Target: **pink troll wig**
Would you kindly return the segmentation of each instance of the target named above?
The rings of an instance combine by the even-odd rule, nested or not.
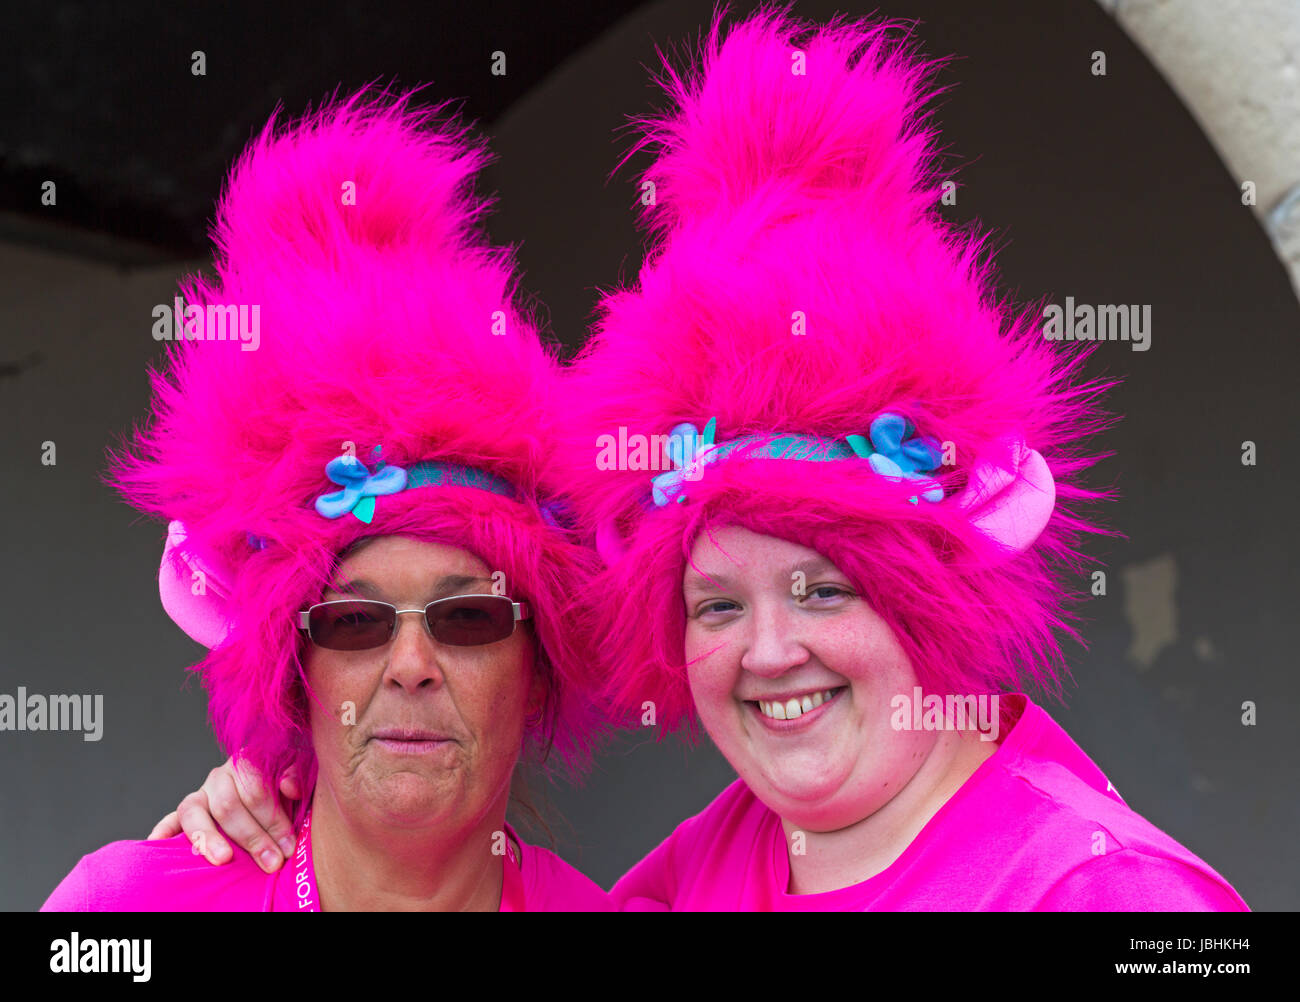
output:
[[[953,229],[940,218],[941,175],[925,110],[934,66],[914,57],[892,23],[838,21],[816,28],[767,10],[726,32],[717,19],[692,70],[665,73],[668,110],[637,123],[655,159],[645,175],[645,218],[654,238],[636,284],[606,295],[593,338],[573,364],[563,403],[570,438],[557,479],[579,513],[579,530],[598,543],[609,564],[587,607],[602,632],[606,694],[620,719],[653,701],[662,733],[695,721],[684,661],[683,573],[696,536],[732,524],[809,547],[832,559],[894,630],[928,691],[977,694],[1037,687],[1059,698],[1066,669],[1060,634],[1079,639],[1060,570],[1080,573],[1082,534],[1105,532],[1071,508],[1109,496],[1075,482],[1097,458],[1082,454],[1082,441],[1110,423],[1096,402],[1111,383],[1081,379],[1086,350],[1044,341],[1033,309],[1020,313],[995,297],[985,238]],[[943,487],[943,501],[917,500],[918,483],[877,474],[863,458],[816,461],[751,455],[771,448],[779,436],[807,436],[824,442],[868,435],[875,417],[896,413],[949,452],[929,482]],[[712,417],[718,444],[747,439],[733,453],[709,462],[666,503],[651,502],[651,470],[628,450],[627,469],[603,469],[599,446],[619,435],[665,436],[683,422],[702,430]]]
[[[552,437],[546,426],[559,364],[518,304],[510,254],[488,246],[477,227],[485,204],[473,198],[473,179],[486,160],[484,148],[464,131],[401,98],[362,92],[281,128],[274,117],[233,167],[214,222],[215,278],[190,277],[181,286],[186,302],[201,307],[234,304],[260,308],[260,342],[253,351],[237,340],[176,339],[152,377],[152,416],[111,459],[111,480],[134,506],[152,515],[183,523],[186,536],[162,570],[191,580],[190,567],[220,567],[231,623],[197,669],[208,692],[211,722],[222,747],[274,777],[293,764],[305,778],[314,776],[303,654],[295,613],[318,600],[345,550],[365,537],[401,535],[467,550],[504,575],[506,594],[532,604],[539,668],[549,683],[548,709],[529,735],[568,764],[580,764],[589,750],[587,648],[561,619],[561,609],[593,568],[594,556],[555,527],[538,489]],[[326,464],[349,453],[373,473],[379,461],[405,468],[426,460],[474,468],[512,484],[514,497],[467,485],[416,486],[377,498],[370,525],[350,513],[327,519],[313,507],[317,498],[339,488],[326,477]]]

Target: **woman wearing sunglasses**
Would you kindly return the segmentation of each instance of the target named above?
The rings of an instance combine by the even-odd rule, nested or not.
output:
[[[49,910],[606,910],[605,892],[552,854],[522,842],[505,819],[515,767],[524,751],[579,764],[587,753],[585,648],[560,620],[560,609],[593,568],[591,552],[570,542],[538,498],[556,361],[515,306],[509,257],[481,240],[471,182],[486,158],[481,146],[401,99],[356,95],[283,130],[273,120],[238,161],[218,211],[216,279],[191,278],[184,286],[186,327],[153,380],[153,418],[113,460],[114,481],[133,505],[172,524],[159,582],[166,608],[185,630],[212,649],[198,669],[209,695],[211,721],[220,743],[258,773],[302,776],[305,788],[284,847],[293,864],[270,874],[242,849],[214,868],[186,838],[112,844],[83,858],[45,903]],[[258,312],[258,340],[211,338],[212,315],[229,305]]]
[[[1081,379],[1086,350],[1044,340],[1035,317],[996,301],[978,235],[953,231],[940,217],[943,189],[923,117],[928,71],[882,25],[844,22],[813,30],[769,14],[708,37],[701,69],[668,78],[673,111],[645,123],[656,201],[647,218],[658,238],[636,285],[607,298],[600,326],[568,377],[566,441],[554,469],[609,568],[587,593],[615,713],[638,718],[649,701],[665,730],[701,723],[740,778],[624,876],[611,893],[624,910],[1245,910],[1245,902],[1211,867],[1129,808],[1097,766],[1026,692],[1059,697],[1066,671],[1058,633],[1074,636],[1063,569],[1078,580],[1088,566],[1078,547],[1083,534],[1102,532],[1077,509],[1108,496],[1080,485],[1087,437],[1108,423],[1096,400],[1108,384]],[[614,443],[640,435],[674,463],[659,473],[618,459]],[[183,823],[205,831],[212,823],[192,801]]]

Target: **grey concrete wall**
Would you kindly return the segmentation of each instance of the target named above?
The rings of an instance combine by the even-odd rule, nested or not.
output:
[[[1256,212],[1290,271],[1294,287],[1300,291],[1300,3],[1284,0],[1099,0],[1160,71],[1207,135],[1238,182],[1252,181],[1257,190]]]

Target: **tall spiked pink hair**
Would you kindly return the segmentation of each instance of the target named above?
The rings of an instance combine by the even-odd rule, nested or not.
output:
[[[925,110],[934,66],[915,57],[892,23],[839,21],[815,28],[768,10],[726,31],[716,20],[692,69],[665,74],[668,111],[641,121],[641,147],[656,152],[641,189],[654,239],[637,283],[606,296],[595,335],[573,366],[563,404],[571,436],[558,477],[611,566],[593,593],[609,696],[620,715],[655,702],[659,724],[669,731],[694,718],[684,661],[683,573],[697,535],[731,524],[810,547],[832,559],[892,627],[928,690],[960,693],[1009,691],[1035,685],[1058,695],[1066,670],[1058,633],[1076,636],[1059,570],[1079,570],[1079,534],[1101,531],[1070,508],[1105,496],[1074,481],[1095,460],[1081,454],[1082,441],[1108,423],[1095,401],[1108,385],[1079,378],[1086,352],[1045,342],[1032,310],[1021,313],[995,298],[983,237],[950,228],[940,216],[941,181]],[[926,485],[943,487],[943,501],[920,500],[918,483],[875,473],[866,453],[890,453],[872,434],[874,420],[894,414],[947,455]],[[702,431],[712,417],[717,443],[741,443],[730,456],[704,456],[695,476],[664,484],[662,439],[684,422]],[[841,446],[850,458],[822,462],[785,458],[789,435]],[[609,469],[619,436],[633,444],[617,453],[631,469]],[[860,436],[858,458],[845,446],[846,436]],[[652,501],[652,480],[672,496]],[[651,446],[637,458],[637,435]]]
[[[476,227],[485,204],[472,198],[472,180],[487,158],[484,149],[463,130],[402,98],[362,91],[284,128],[273,118],[232,170],[214,225],[215,278],[193,277],[181,284],[186,301],[201,308],[226,304],[260,308],[260,336],[255,351],[238,341],[177,339],[152,378],[152,417],[112,459],[112,479],[130,502],[142,510],[185,526],[161,576],[178,575],[188,588],[193,568],[217,568],[228,623],[206,642],[215,647],[197,667],[209,692],[211,721],[222,747],[275,776],[291,764],[312,775],[303,649],[294,614],[318,600],[343,551],[365,536],[403,535],[465,549],[504,575],[507,593],[531,604],[540,657],[552,698],[533,735],[576,763],[587,749],[587,651],[559,614],[593,564],[593,556],[550,524],[538,491],[552,439],[547,425],[559,362],[518,307],[509,253],[488,246]],[[327,519],[314,508],[316,499],[339,488],[326,476],[326,465],[348,453],[373,472],[379,459],[396,466],[438,462],[473,468],[513,485],[513,497],[470,486],[421,486],[378,497],[369,525],[351,514]]]

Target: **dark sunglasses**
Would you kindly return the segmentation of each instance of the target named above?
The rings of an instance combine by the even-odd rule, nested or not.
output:
[[[358,651],[383,647],[393,638],[398,615],[406,613],[423,613],[431,636],[442,644],[461,647],[486,645],[506,639],[513,634],[517,621],[532,618],[527,603],[516,602],[506,596],[490,595],[460,595],[437,600],[420,609],[399,609],[388,603],[370,600],[341,600],[319,603],[299,613],[299,626],[318,647],[338,651]]]

